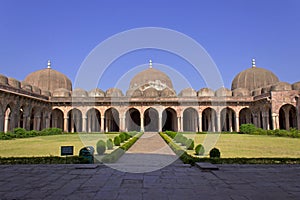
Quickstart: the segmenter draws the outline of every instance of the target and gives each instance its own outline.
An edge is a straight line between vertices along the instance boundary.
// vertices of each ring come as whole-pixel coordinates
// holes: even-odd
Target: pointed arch
[[[144,116],[144,128],[145,132],[157,132],[159,129],[159,124],[158,118],[159,120],[159,114],[157,110],[151,107],[146,110],[145,109]]]
[[[205,132],[215,132],[217,129],[217,116],[216,112],[213,108],[207,107],[209,108],[204,109],[202,113],[202,130]]]
[[[238,130],[236,129],[235,118],[236,115],[234,110],[230,108],[226,107],[227,108],[222,109],[221,114],[221,131],[230,132]]]
[[[95,108],[92,108],[88,110],[86,115],[87,119],[87,129],[86,127],[87,132],[100,132],[101,128],[101,115],[99,110]]]
[[[118,132],[119,130],[120,119],[119,118],[119,113],[117,109],[113,108],[110,108],[106,110],[104,115],[105,117],[105,123],[104,130],[107,132]]]
[[[279,111],[279,121],[280,129],[290,130],[288,129],[292,128],[298,128],[297,125],[297,112],[295,106],[294,106],[290,104],[286,104],[282,106]]]
[[[199,119],[198,118],[198,113],[196,109],[190,107],[190,108],[185,109],[183,113],[183,131],[197,132],[198,130]]]
[[[162,126],[163,124],[162,131],[170,130],[168,131],[178,131],[177,116],[177,115],[176,111],[172,108],[167,108],[163,110],[162,117]]]
[[[50,123],[50,127],[55,128],[59,128],[63,130],[64,126],[64,116],[63,111],[57,108],[56,108],[52,110],[51,115]]]
[[[82,132],[82,115],[81,111],[75,108],[71,109],[68,113],[68,132]]]
[[[141,129],[141,118],[139,110],[138,110],[135,108],[129,108],[131,109],[127,110],[126,115],[126,120],[125,118],[126,123],[126,127],[127,131],[140,131]]]

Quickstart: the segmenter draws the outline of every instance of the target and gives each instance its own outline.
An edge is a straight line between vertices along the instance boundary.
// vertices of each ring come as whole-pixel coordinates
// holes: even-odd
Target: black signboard
[[[72,146],[61,146],[61,156],[73,155],[73,153],[74,147]]]

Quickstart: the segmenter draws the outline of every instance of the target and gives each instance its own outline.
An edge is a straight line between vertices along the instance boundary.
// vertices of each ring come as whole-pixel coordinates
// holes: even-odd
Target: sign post
[[[73,155],[74,150],[74,146],[61,146],[61,156],[66,156],[66,161],[65,161],[67,165],[67,156],[69,155]]]

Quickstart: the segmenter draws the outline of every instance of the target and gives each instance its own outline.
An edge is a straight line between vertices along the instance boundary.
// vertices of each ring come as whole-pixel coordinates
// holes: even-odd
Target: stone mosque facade
[[[107,132],[130,131],[162,131],[169,130],[183,132],[197,132],[207,131],[211,132],[232,131],[239,131],[240,124],[252,123],[257,127],[268,130],[273,129],[287,129],[300,127],[300,105],[299,101],[300,87],[300,81],[292,84],[280,81],[276,75],[267,69],[256,67],[253,59],[252,66],[236,75],[232,83],[231,89],[221,88],[215,91],[208,88],[203,88],[197,91],[192,88],[185,88],[177,94],[173,88],[172,80],[164,73],[156,69],[150,64],[149,68],[137,74],[131,81],[125,95],[119,88],[111,88],[106,91],[96,88],[90,91],[72,88],[72,82],[63,74],[51,68],[50,61],[47,68],[31,73],[22,82],[0,74],[0,132],[8,132],[17,127],[21,127],[27,130],[41,130],[45,128],[56,127],[66,132]]]

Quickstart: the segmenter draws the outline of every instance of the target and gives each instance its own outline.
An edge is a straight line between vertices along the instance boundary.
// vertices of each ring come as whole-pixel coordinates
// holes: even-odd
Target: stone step
[[[196,162],[195,165],[199,168],[203,170],[219,170],[219,168],[217,166],[210,163],[203,162],[199,163],[201,162]]]

